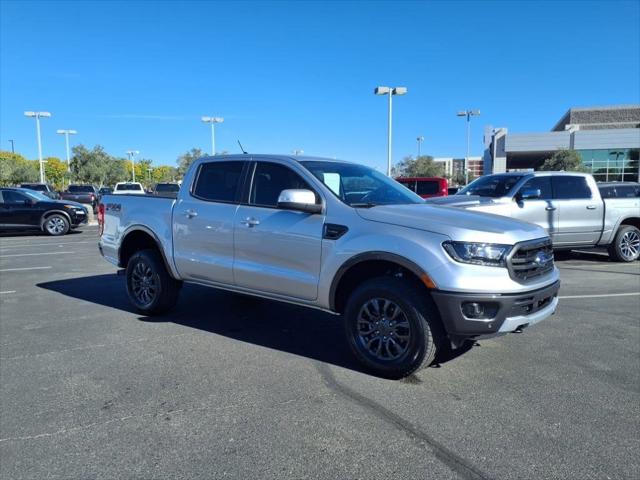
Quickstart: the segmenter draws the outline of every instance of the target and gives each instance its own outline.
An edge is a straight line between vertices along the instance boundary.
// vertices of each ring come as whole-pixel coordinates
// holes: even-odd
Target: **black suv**
[[[88,211],[83,205],[70,201],[54,200],[39,192],[28,189],[18,188],[0,188],[0,231],[7,231],[13,229],[25,230],[30,229],[41,230],[50,235],[57,236],[66,234],[70,230],[88,222]]]

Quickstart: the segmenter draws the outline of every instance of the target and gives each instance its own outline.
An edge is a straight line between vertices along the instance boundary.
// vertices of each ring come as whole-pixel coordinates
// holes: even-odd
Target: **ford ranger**
[[[175,306],[183,281],[324,310],[343,317],[347,341],[356,357],[375,374],[392,378],[404,377],[431,363],[440,348],[457,348],[467,340],[495,336],[524,329],[554,314],[558,303],[559,279],[548,234],[539,226],[494,215],[429,205],[405,187],[369,167],[346,162],[308,157],[265,155],[233,155],[200,158],[190,166],[176,199],[151,196],[105,195],[98,211],[100,230],[99,250],[106,260],[126,270],[126,288],[131,304],[145,315],[160,314]]]
[[[515,172],[483,176],[477,179],[455,195],[444,198],[430,199],[433,204],[461,207],[465,209],[502,215],[534,223],[542,227],[549,233],[555,249],[563,249],[593,247],[607,247],[610,256],[616,261],[629,262],[637,260],[640,255],[640,197],[636,196],[603,199],[597,184],[591,175],[582,173],[560,172]]]

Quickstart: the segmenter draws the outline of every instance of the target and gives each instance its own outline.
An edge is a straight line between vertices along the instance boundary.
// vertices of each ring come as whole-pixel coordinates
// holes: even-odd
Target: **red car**
[[[395,179],[397,181],[416,193],[422,198],[426,198],[442,196],[448,196],[448,182],[446,178],[442,177],[401,177]]]

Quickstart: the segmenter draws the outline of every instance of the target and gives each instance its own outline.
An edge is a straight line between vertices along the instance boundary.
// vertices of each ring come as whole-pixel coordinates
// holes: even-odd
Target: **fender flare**
[[[121,268],[126,268],[126,265],[122,265],[121,254],[122,249],[121,247],[129,234],[139,231],[149,235],[153,240],[157,247],[160,253],[168,273],[173,279],[180,280],[174,268],[172,268],[172,264],[167,259],[162,243],[156,234],[150,228],[143,225],[130,225],[123,233],[118,246],[118,263]]]
[[[428,273],[414,262],[400,255],[388,252],[380,251],[372,251],[355,255],[344,262],[338,269],[332,281],[329,293],[329,303],[331,311],[335,311],[336,303],[336,297],[337,289],[344,275],[354,266],[365,261],[376,260],[388,261],[400,265],[415,274],[418,278],[422,279],[424,275],[428,275]]]

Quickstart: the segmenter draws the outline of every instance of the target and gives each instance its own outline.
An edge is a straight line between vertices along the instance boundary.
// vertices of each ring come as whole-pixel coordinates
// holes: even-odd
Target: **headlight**
[[[486,243],[460,242],[447,241],[443,243],[443,247],[452,258],[458,262],[482,265],[506,267],[506,258],[512,248],[512,245],[490,244]]]

